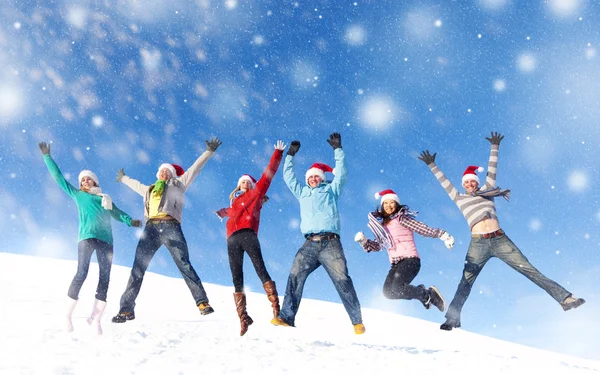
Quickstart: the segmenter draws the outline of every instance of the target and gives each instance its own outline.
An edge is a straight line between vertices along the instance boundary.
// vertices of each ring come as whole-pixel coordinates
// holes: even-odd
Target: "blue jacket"
[[[301,221],[300,228],[303,235],[314,233],[331,232],[340,235],[340,223],[338,207],[338,200],[341,194],[342,188],[345,184],[348,172],[345,163],[345,158],[344,151],[340,148],[334,150],[335,166],[335,176],[332,182],[322,182],[319,186],[312,188],[307,185],[301,185],[298,181],[293,171],[293,157],[289,155],[285,157],[283,173],[285,183],[300,203],[300,209]]]

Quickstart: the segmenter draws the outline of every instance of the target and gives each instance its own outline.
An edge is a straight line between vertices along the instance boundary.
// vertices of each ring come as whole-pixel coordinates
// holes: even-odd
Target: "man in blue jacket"
[[[322,265],[332,280],[353,325],[356,334],[365,333],[359,301],[347,268],[347,263],[340,240],[340,222],[338,208],[338,200],[347,178],[347,171],[344,152],[341,145],[341,137],[339,133],[332,133],[327,141],[334,148],[335,168],[335,177],[332,182],[325,181],[325,172],[334,172],[329,166],[319,163],[314,163],[305,175],[305,186],[299,183],[293,171],[293,158],[300,147],[300,141],[292,141],[284,162],[284,181],[299,202],[301,219],[300,228],[306,240],[297,253],[290,272],[282,308],[278,316],[271,321],[273,325],[286,326],[294,326],[302,295],[305,282],[312,272]]]

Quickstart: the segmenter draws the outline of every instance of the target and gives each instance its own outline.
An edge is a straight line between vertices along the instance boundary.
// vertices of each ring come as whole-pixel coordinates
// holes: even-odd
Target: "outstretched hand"
[[[338,148],[342,148],[341,141],[341,136],[339,133],[335,132],[330,135],[328,140],[327,141],[333,148],[334,150]]]
[[[217,149],[222,143],[219,139],[218,137],[211,137],[209,141],[205,140],[206,145],[207,147],[207,151],[215,152]]]
[[[282,140],[278,140],[276,144],[275,146],[274,144],[274,148],[277,150],[283,151],[286,147],[286,146]]]
[[[50,154],[50,145],[45,142],[41,142],[37,144],[39,145],[38,146],[43,155]]]
[[[430,150],[426,150],[422,152],[421,151],[420,157],[419,155],[418,159],[423,161],[424,162],[428,165],[433,163],[435,162],[435,158],[437,154],[438,153],[434,153],[432,156],[429,151]]]
[[[116,180],[116,182],[121,182],[122,178],[125,176],[124,169],[122,168],[120,168],[117,173]]]
[[[300,141],[295,140],[293,141],[292,141],[289,147],[287,154],[291,156],[293,156],[297,153],[301,146]]]
[[[502,140],[504,137],[504,136],[497,132],[491,132],[491,137],[486,137],[485,139],[489,141],[492,145],[499,145]]]

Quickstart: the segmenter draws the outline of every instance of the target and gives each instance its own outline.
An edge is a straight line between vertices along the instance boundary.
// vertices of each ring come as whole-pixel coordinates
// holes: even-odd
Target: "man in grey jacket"
[[[139,293],[145,272],[152,258],[161,245],[165,245],[169,251],[191,292],[202,315],[206,315],[215,311],[209,304],[208,298],[199,277],[190,262],[187,243],[181,229],[182,213],[185,193],[202,168],[222,143],[218,138],[214,137],[207,141],[207,149],[185,173],[179,165],[165,163],[161,165],[156,175],[157,181],[149,187],[125,175],[123,168],[117,172],[117,180],[123,183],[140,195],[144,197],[144,213],[146,225],[137,246],[133,265],[127,287],[120,300],[120,309],[118,314],[112,318],[112,323],[121,323],[135,319],[134,309],[136,299]]]

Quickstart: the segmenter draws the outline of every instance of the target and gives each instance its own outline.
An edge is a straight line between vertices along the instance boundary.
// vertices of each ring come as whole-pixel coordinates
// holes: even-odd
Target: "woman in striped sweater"
[[[442,229],[432,228],[414,218],[417,212],[410,211],[407,205],[401,205],[398,195],[393,191],[388,189],[375,194],[376,199],[381,197],[381,205],[378,210],[368,215],[369,219],[368,225],[375,236],[375,240],[367,239],[363,232],[358,232],[355,237],[355,241],[359,243],[366,252],[379,251],[383,248],[387,249],[391,267],[383,286],[383,295],[389,299],[404,299],[408,300],[417,299],[428,309],[433,305],[443,312],[445,308],[445,302],[439,290],[434,286],[427,288],[423,285],[414,286],[410,284],[420,271],[421,263],[414,239],[414,232],[426,237],[440,238],[450,250],[454,243],[454,238]]]
[[[450,330],[461,326],[460,314],[463,306],[471,291],[473,284],[486,263],[493,257],[498,258],[539,286],[557,301],[565,311],[576,308],[585,303],[585,299],[573,297],[571,293],[557,283],[545,276],[536,269],[513,242],[508,237],[500,227],[493,198],[501,196],[508,200],[510,191],[501,189],[496,186],[496,175],[499,145],[504,136],[496,132],[492,132],[490,137],[485,137],[491,144],[491,148],[486,179],[484,185],[480,187],[476,171],[482,172],[483,168],[475,166],[469,166],[463,174],[462,182],[467,194],[461,194],[445,176],[435,163],[436,152],[432,156],[428,149],[420,154],[419,159],[425,162],[450,197],[456,204],[468,223],[471,230],[471,240],[465,261],[462,278],[452,301],[446,313],[446,322],[439,327],[443,330]]]

